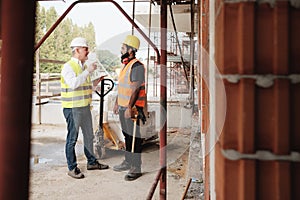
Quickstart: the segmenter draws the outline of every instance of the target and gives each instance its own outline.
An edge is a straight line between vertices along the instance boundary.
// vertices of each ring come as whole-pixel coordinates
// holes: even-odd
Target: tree
[[[117,55],[114,54],[107,50],[100,50],[98,49],[96,53],[98,58],[101,63],[105,68],[108,72],[115,72],[115,69],[120,67],[120,61]]]
[[[65,62],[69,60],[71,55],[70,43],[73,38],[78,36],[85,37],[88,41],[91,51],[96,47],[95,38],[95,30],[93,24],[90,22],[87,26],[81,27],[73,23],[71,19],[65,18],[56,28],[45,41],[40,48],[40,58],[63,61]],[[46,10],[37,3],[36,16],[36,43],[40,41],[40,40],[56,21],[58,19],[58,15],[54,7],[52,7]],[[61,69],[61,65],[57,64],[49,63],[40,63],[40,71],[44,73],[59,73]]]

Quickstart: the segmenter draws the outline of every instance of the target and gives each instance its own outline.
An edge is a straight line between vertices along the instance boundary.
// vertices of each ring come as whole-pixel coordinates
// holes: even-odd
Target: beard
[[[129,53],[127,51],[126,53],[121,55],[121,62],[126,58],[130,57],[129,56]]]
[[[128,52],[124,53],[126,54],[121,55],[121,63],[127,65],[129,61],[129,56],[130,56]]]

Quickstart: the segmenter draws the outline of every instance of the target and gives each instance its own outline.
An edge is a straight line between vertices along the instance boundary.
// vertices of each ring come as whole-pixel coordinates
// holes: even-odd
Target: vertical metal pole
[[[152,20],[151,22],[152,18],[152,1],[149,1],[149,22],[148,20],[149,25],[148,29],[149,29],[148,33],[148,37],[151,38],[151,28]],[[146,73],[147,77],[146,78],[148,84],[149,73],[150,55],[150,44],[148,44],[147,55],[147,75]],[[146,92],[148,91],[148,87],[147,85]]]
[[[166,64],[167,60],[167,0],[160,0],[161,8],[160,19],[161,23],[161,48],[160,75],[160,79],[161,83],[160,88],[160,97],[161,111],[160,128],[161,126],[160,135],[160,164],[162,172],[160,180],[160,198],[161,200],[165,200],[166,199],[167,189],[167,183],[166,160],[167,156],[166,151],[166,144],[167,140],[166,140],[167,118],[167,89],[166,91],[167,83],[166,78],[167,76],[166,71],[167,73],[167,68]]]
[[[99,118],[99,125],[102,130],[103,130],[103,116],[104,108],[103,110],[104,104],[104,90],[105,80],[102,80],[101,83],[101,91],[100,95],[101,93],[100,100],[100,109],[99,113],[100,111]]]
[[[181,60],[184,71],[185,77],[188,82],[188,78],[186,70],[186,66],[185,62],[183,58],[183,50],[181,49],[181,45],[180,45],[178,36],[177,31],[176,25],[175,22],[172,8],[172,4],[169,4],[169,8],[172,21],[173,27],[175,34],[177,44],[180,55]]]
[[[133,4],[132,13],[132,19],[134,22],[135,18],[135,0],[133,0]],[[134,27],[132,24],[132,35],[134,35]]]
[[[46,94],[49,95],[49,81],[46,81],[45,84],[46,84],[45,91]],[[48,79],[50,78],[50,73],[47,73],[45,78]]]
[[[38,120],[38,124],[41,124],[41,99],[39,98],[41,95],[41,81],[40,70],[39,49],[36,52],[36,98],[38,105],[38,114],[37,112]]]
[[[1,162],[0,169],[1,173],[0,184],[0,199],[8,199],[21,200],[28,199],[29,195],[29,166],[30,144],[31,115],[32,93],[32,79],[34,59],[34,42],[35,8],[35,1],[11,0],[2,0],[1,23],[2,27],[1,31],[2,39],[2,61],[1,65],[0,102],[0,158]]]
[[[191,0],[191,26],[190,43],[190,95],[190,102],[193,109],[194,107],[194,87],[195,89],[194,82],[194,18],[195,4],[194,0]]]
[[[158,75],[157,70],[158,72],[157,67],[158,69],[156,62],[153,63],[155,64],[154,69],[155,73],[153,74],[155,74],[154,81],[155,79],[154,84],[154,96],[157,97],[157,83],[158,85],[157,81],[158,83],[157,78],[157,73]]]
[[[209,98],[209,124],[210,124],[209,128],[208,137],[209,146],[213,147],[215,145],[216,137],[216,115],[217,117],[216,108],[216,79],[215,81],[216,72],[214,68],[214,62],[209,62],[208,66],[209,66],[208,72],[209,74]],[[209,3],[209,51],[210,59],[215,60],[215,26],[216,22],[215,13],[216,9],[215,4],[217,0],[210,0]],[[209,175],[210,197],[209,195],[210,200],[215,200],[217,199],[216,190],[216,170],[215,172],[216,166],[216,152],[215,148],[211,148],[213,149],[209,152]]]
[[[170,63],[170,67],[168,72],[169,76],[169,95],[171,98],[172,94],[172,75],[173,63]]]

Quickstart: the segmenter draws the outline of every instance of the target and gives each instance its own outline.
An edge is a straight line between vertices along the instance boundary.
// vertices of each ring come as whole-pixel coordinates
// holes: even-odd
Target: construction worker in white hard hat
[[[130,181],[134,180],[142,176],[141,167],[141,162],[142,142],[139,125],[142,118],[143,124],[146,119],[143,110],[146,101],[145,82],[145,70],[144,66],[136,57],[136,53],[138,50],[140,45],[140,41],[135,35],[128,35],[122,44],[121,49],[121,61],[123,65],[118,78],[118,96],[114,108],[114,113],[119,115],[122,131],[125,138],[125,145],[126,149],[125,154],[125,158],[122,163],[113,167],[113,171],[124,171],[129,170],[125,176],[125,180]]]
[[[84,178],[84,175],[77,166],[77,161],[75,151],[75,146],[78,138],[79,128],[82,130],[84,145],[84,152],[87,159],[87,170],[99,169],[100,170],[109,168],[109,166],[98,162],[94,154],[93,145],[93,139],[94,135],[93,133],[92,118],[90,108],[90,104],[92,100],[92,86],[96,86],[103,78],[103,77],[91,82],[90,78],[90,74],[96,69],[97,65],[93,64],[89,66],[85,65],[89,51],[86,39],[81,37],[77,37],[72,40],[71,45],[72,56],[70,60],[62,66],[61,77],[61,97],[64,116],[66,120],[68,133],[67,133],[65,150],[68,168],[68,175],[74,178]]]

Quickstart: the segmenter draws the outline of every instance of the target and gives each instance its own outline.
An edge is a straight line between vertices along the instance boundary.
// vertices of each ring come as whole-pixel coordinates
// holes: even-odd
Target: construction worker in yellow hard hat
[[[123,43],[122,42],[121,53],[121,61],[123,64],[127,64],[130,56],[130,58],[135,58],[135,55],[138,50],[140,45],[140,41],[136,36],[132,35],[127,35]],[[133,55],[130,55],[131,54]]]
[[[120,164],[113,167],[113,171],[122,171],[129,170],[125,177],[125,180],[130,181],[134,180],[141,176],[141,163],[142,141],[140,131],[140,119],[145,123],[145,116],[143,112],[143,108],[145,105],[146,100],[145,83],[145,70],[144,66],[136,57],[136,53],[138,50],[140,45],[140,41],[135,35],[128,35],[122,44],[121,49],[121,60],[123,67],[120,72],[118,80],[118,96],[114,108],[114,113],[119,115],[122,131],[125,138],[125,144],[126,148],[124,161]]]
[[[61,77],[61,97],[64,117],[65,117],[67,125],[67,133],[65,151],[69,172],[68,170],[68,175],[76,179],[84,178],[84,175],[77,166],[77,161],[75,151],[75,146],[78,138],[79,128],[81,128],[84,140],[84,152],[87,159],[87,170],[92,170],[96,169],[100,170],[109,168],[109,166],[98,162],[94,154],[93,145],[93,138],[94,136],[92,124],[92,118],[90,110],[90,104],[92,100],[92,82],[89,75],[95,70],[97,66],[93,64],[86,66],[85,63],[89,52],[86,38],[78,37],[73,39],[70,45],[72,52],[72,58],[62,66]],[[94,86],[98,84],[101,80],[101,79],[93,81]]]
[[[127,35],[123,43],[124,44],[129,46],[135,49],[136,52],[138,50],[140,45],[140,41],[136,36],[132,35]]]

